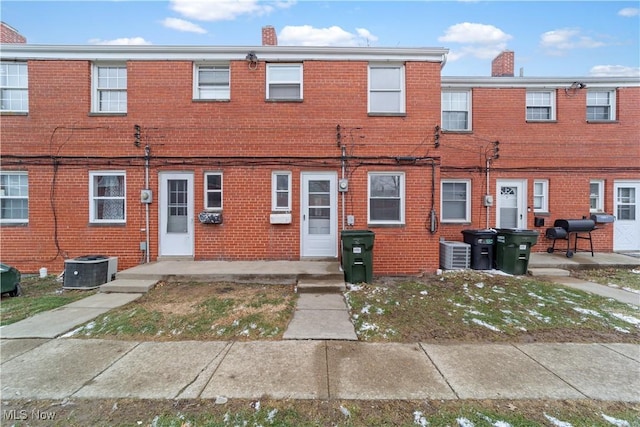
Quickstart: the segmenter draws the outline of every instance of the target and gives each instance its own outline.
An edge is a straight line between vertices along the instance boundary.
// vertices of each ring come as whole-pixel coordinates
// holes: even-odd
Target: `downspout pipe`
[[[145,258],[146,264],[150,262],[150,204],[146,202],[145,207],[145,237],[146,245]],[[150,158],[150,146],[146,144],[145,149],[145,188],[149,190],[149,180]]]

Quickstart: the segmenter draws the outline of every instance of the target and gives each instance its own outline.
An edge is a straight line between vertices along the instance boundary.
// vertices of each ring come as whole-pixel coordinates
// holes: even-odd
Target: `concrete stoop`
[[[568,270],[557,268],[528,268],[528,274],[532,276],[555,277],[570,277],[570,271]]]
[[[145,293],[152,289],[157,284],[157,280],[147,280],[125,279],[116,279],[116,280],[106,283],[100,286],[99,289],[101,293]]]
[[[326,279],[322,278],[303,278],[298,280],[297,285],[297,293],[310,293],[315,294],[338,293],[346,292],[346,285],[343,279],[331,278]]]

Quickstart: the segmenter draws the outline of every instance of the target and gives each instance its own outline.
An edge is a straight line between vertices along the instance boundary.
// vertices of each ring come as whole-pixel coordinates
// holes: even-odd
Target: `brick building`
[[[117,256],[120,269],[162,258],[181,257],[198,260],[291,260],[338,257],[341,229],[367,229],[375,232],[374,267],[376,274],[414,274],[439,267],[439,239],[460,240],[462,229],[493,227],[535,228],[543,217],[546,227],[556,218],[581,217],[595,210],[617,214],[619,220],[598,230],[595,243],[597,251],[640,250],[640,226],[637,197],[640,193],[640,81],[636,79],[513,77],[513,52],[506,52],[493,65],[495,77],[471,78],[441,76],[447,52],[444,48],[343,48],[278,46],[274,27],[264,27],[261,47],[177,46],[56,46],[30,45],[3,38],[2,51],[1,242],[2,260],[26,271],[62,269],[64,259],[90,254]]]

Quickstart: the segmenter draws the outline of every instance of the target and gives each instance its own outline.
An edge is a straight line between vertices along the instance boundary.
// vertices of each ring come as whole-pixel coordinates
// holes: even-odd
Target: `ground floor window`
[[[0,172],[0,223],[24,223],[28,222],[29,213],[28,204],[28,176],[26,172]]]
[[[369,207],[368,222],[374,224],[404,224],[404,174],[396,172],[376,172],[374,173],[369,173]]]
[[[469,180],[442,180],[441,185],[441,222],[470,222],[471,205],[470,200],[470,188],[471,184]]]
[[[533,201],[534,212],[541,212],[545,213],[549,211],[548,202],[548,192],[549,184],[548,180],[534,180],[534,184]]]
[[[222,172],[211,172],[205,174],[205,209],[210,210],[222,210],[223,197],[222,199],[223,187]]]
[[[604,180],[590,180],[590,212],[604,212]]]
[[[97,172],[90,172],[90,222],[97,223],[122,223],[126,222],[125,210],[126,202],[126,185],[125,172],[119,171],[99,171]]]

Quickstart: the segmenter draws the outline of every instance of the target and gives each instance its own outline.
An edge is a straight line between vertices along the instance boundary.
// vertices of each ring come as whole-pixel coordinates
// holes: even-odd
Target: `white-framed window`
[[[590,202],[590,212],[604,212],[604,188],[605,184],[604,180],[590,180],[590,194],[589,198]]]
[[[209,172],[205,174],[205,210],[218,211],[222,210],[223,204],[223,179],[222,172]]]
[[[373,224],[404,224],[405,218],[405,192],[404,185],[405,177],[403,172],[370,172],[368,175],[368,196],[369,200],[368,213],[368,223]]]
[[[27,172],[14,172],[2,171],[0,174],[0,223],[27,223],[29,218],[29,199],[28,176]]]
[[[303,99],[303,64],[267,64],[266,77],[267,81],[266,96],[268,100],[286,100],[295,101]]]
[[[548,198],[549,180],[534,180],[533,185],[533,208],[534,212],[545,212],[545,213],[549,211],[548,204]]]
[[[442,92],[441,97],[442,119],[442,129],[453,131],[467,131],[471,130],[471,90],[459,91],[451,91],[447,90]]]
[[[612,121],[616,119],[615,114],[615,91],[611,90],[587,90],[586,115],[586,121]]]
[[[405,113],[405,69],[403,64],[369,64],[368,92],[369,96],[368,103],[368,113],[397,114]]]
[[[552,121],[556,119],[555,104],[556,104],[555,97],[555,91],[533,91],[531,90],[526,92],[526,120],[531,121]]]
[[[90,223],[126,223],[126,175],[124,171],[93,171],[89,173],[90,217]]]
[[[93,87],[92,111],[98,113],[127,113],[127,69],[126,64],[94,64],[92,81]]]
[[[0,62],[0,111],[7,112],[28,112],[28,68],[26,62]]]
[[[471,212],[471,184],[470,180],[462,179],[443,179],[441,182],[441,222],[461,223],[470,222]]]
[[[194,64],[194,99],[207,100],[230,100],[230,68],[228,64]]]
[[[290,212],[292,204],[292,195],[291,191],[292,185],[291,178],[292,174],[288,171],[274,171],[272,174],[272,211],[279,211]]]

